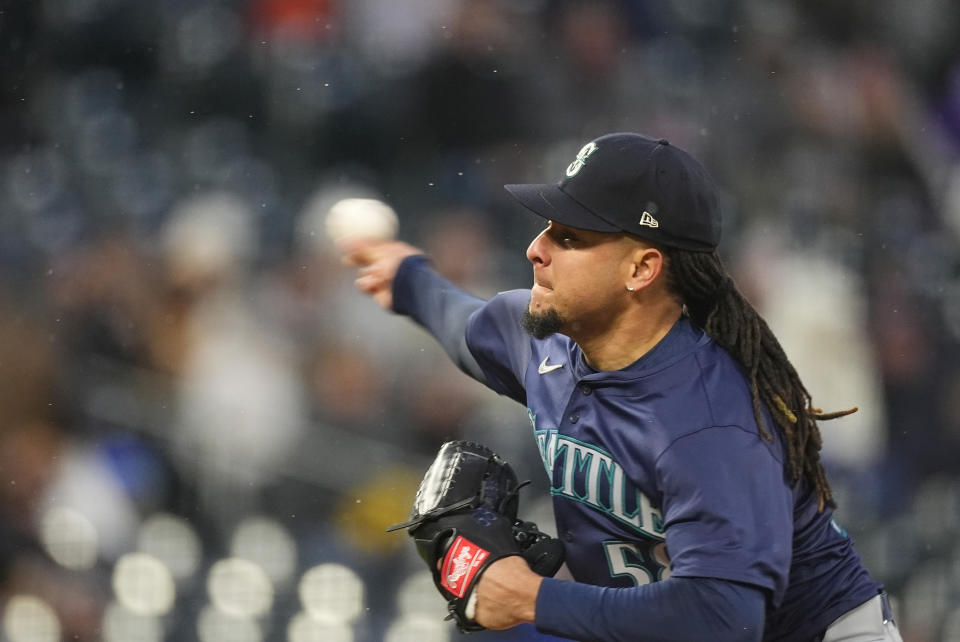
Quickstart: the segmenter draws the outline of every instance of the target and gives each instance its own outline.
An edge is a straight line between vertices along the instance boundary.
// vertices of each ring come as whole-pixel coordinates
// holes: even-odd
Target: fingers
[[[390,286],[391,280],[384,275],[381,271],[372,269],[371,267],[367,267],[360,270],[360,275],[355,281],[355,286],[361,291],[371,295],[384,288]]]
[[[378,271],[370,267],[361,269],[361,276],[355,280],[355,286],[359,290],[369,295],[382,307],[388,310],[392,309],[392,279],[386,278]]]
[[[377,249],[387,244],[386,242],[360,238],[351,238],[347,237],[336,242],[337,247],[341,253],[342,257],[342,261],[345,265],[353,267],[360,267],[368,265],[377,260]]]
[[[337,246],[342,255],[342,261],[345,265],[355,267],[364,267],[380,263],[385,266],[396,267],[405,257],[415,254],[421,254],[421,250],[401,241],[385,241],[356,238],[346,238],[337,242]]]
[[[368,275],[359,277],[354,281],[355,287],[362,292],[372,295],[377,291],[381,280]]]
[[[355,281],[355,286],[361,291],[371,296],[380,305],[386,309],[392,309],[392,285],[399,266],[403,259],[409,256],[423,253],[419,249],[400,241],[386,241],[357,238],[345,238],[336,243],[342,254],[342,261],[345,265],[360,268],[358,277]]]
[[[389,311],[393,309],[392,302],[392,290],[389,288],[385,288],[373,294],[372,297],[376,303],[377,303],[384,309]]]

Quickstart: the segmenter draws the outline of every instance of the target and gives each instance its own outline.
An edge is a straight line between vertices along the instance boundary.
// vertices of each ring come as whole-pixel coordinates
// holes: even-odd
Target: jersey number
[[[626,576],[631,577],[635,585],[644,585],[654,581],[665,579],[670,576],[670,568],[666,553],[665,545],[661,542],[640,543],[636,542],[615,540],[603,542],[611,577]]]

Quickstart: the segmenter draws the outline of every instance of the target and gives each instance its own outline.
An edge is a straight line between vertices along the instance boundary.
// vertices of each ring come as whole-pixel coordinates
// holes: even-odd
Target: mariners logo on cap
[[[598,149],[597,145],[593,142],[589,142],[581,148],[577,155],[576,159],[567,167],[566,174],[569,178],[575,176],[583,167],[588,157]]]

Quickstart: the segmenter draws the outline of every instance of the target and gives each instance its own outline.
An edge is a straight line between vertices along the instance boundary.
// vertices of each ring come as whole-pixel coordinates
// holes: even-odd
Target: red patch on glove
[[[445,589],[458,598],[464,597],[484,560],[489,556],[489,552],[479,547],[462,536],[458,536],[448,550],[444,559],[441,572],[441,584]]]

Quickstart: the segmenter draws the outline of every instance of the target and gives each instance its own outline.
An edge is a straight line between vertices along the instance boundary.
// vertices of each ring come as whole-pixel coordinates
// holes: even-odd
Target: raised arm
[[[404,242],[363,240],[341,245],[344,251],[344,263],[361,268],[355,283],[358,289],[368,294],[384,308],[410,317],[433,335],[456,365],[469,375],[481,382],[485,382],[485,376],[466,344],[466,327],[470,315],[484,305],[484,300],[469,293],[445,279],[435,271],[421,250]]]
[[[343,253],[343,264],[359,268],[359,275],[355,282],[356,288],[369,295],[386,310],[393,310],[393,284],[399,267],[403,260],[411,256],[423,255],[423,251],[409,244],[399,241],[381,241],[366,239],[355,239],[342,242],[337,245]]]

